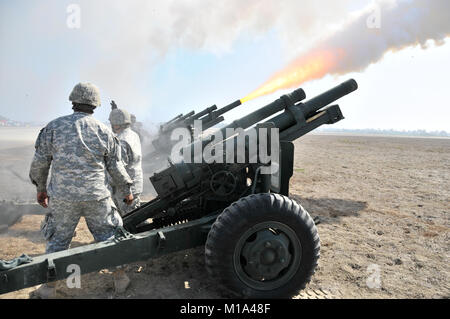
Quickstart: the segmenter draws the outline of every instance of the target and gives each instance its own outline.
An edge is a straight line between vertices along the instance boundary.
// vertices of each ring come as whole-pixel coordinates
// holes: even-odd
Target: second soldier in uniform
[[[138,134],[131,129],[131,116],[126,110],[116,108],[114,102],[111,102],[113,107],[111,112],[109,118],[113,131],[117,136],[121,145],[122,153],[122,161],[124,162],[126,171],[133,181],[132,191],[134,199],[131,205],[126,205],[123,201],[123,194],[120,188],[115,185],[114,180],[112,182],[113,194],[113,198],[122,216],[134,209],[140,206],[140,194],[142,194],[143,188],[142,154],[141,147],[141,142]]]

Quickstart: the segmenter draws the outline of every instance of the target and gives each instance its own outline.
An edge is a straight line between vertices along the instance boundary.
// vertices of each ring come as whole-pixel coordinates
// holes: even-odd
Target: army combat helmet
[[[100,97],[100,92],[97,86],[91,83],[78,83],[73,89],[69,97],[69,100],[74,103],[81,104],[90,105],[98,108],[101,104]]]
[[[109,116],[109,120],[112,126],[113,125],[118,125],[122,126],[123,125],[127,125],[131,124],[131,117],[130,115],[126,110],[117,108],[113,108]]]

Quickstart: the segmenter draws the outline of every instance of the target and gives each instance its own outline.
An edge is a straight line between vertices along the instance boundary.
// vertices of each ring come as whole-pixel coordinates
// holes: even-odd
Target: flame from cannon
[[[305,82],[323,77],[330,72],[344,54],[344,50],[339,50],[338,52],[322,51],[314,52],[303,55],[299,57],[282,70],[276,73],[265,83],[256,90],[240,100],[243,103],[258,97],[272,93],[280,89],[285,89],[297,87]]]

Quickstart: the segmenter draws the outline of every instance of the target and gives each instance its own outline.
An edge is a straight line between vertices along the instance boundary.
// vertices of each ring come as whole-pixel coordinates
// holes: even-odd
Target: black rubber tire
[[[205,261],[208,272],[224,286],[239,297],[248,298],[288,298],[297,294],[311,279],[317,265],[320,254],[320,242],[317,230],[313,220],[303,207],[290,198],[278,194],[262,193],[245,197],[233,203],[218,216],[209,233],[205,247]],[[289,226],[295,233],[301,245],[301,257],[298,267],[294,268],[295,274],[287,283],[280,287],[270,290],[260,290],[250,286],[240,279],[235,269],[234,262],[234,254],[236,246],[242,235],[253,226],[267,221],[274,221]]]

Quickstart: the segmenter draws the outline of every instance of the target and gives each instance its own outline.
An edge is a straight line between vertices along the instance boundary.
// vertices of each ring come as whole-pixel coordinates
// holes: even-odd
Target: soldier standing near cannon
[[[133,181],[132,191],[134,199],[131,205],[125,205],[123,201],[123,195],[118,187],[112,182],[113,198],[122,216],[140,206],[140,195],[143,190],[143,181],[142,158],[141,142],[137,133],[131,129],[132,122],[130,114],[126,110],[117,108],[117,106],[113,100],[111,103],[112,109],[109,118],[113,132],[116,134],[121,146],[122,152],[121,156],[127,172]]]
[[[74,114],[57,118],[41,130],[35,144],[36,151],[31,166],[29,175],[32,182],[37,188],[37,200],[40,205],[50,210],[41,226],[41,230],[47,242],[46,253],[50,253],[68,249],[76,227],[82,215],[85,219],[88,227],[96,241],[104,241],[114,236],[117,227],[122,226],[122,220],[115,207],[107,187],[106,172],[111,176],[123,196],[123,200],[128,204],[133,203],[133,196],[131,190],[132,180],[126,171],[121,160],[121,153],[119,141],[107,126],[95,119],[92,115],[95,108],[100,106],[100,96],[98,88],[90,83],[79,83],[74,88],[69,98],[73,105]],[[55,297],[56,289],[55,282],[42,285],[35,293],[38,297],[45,298]],[[118,270],[114,275],[114,282],[120,282],[124,274],[123,270]],[[51,175],[50,181],[47,188],[47,179],[51,168]]]

